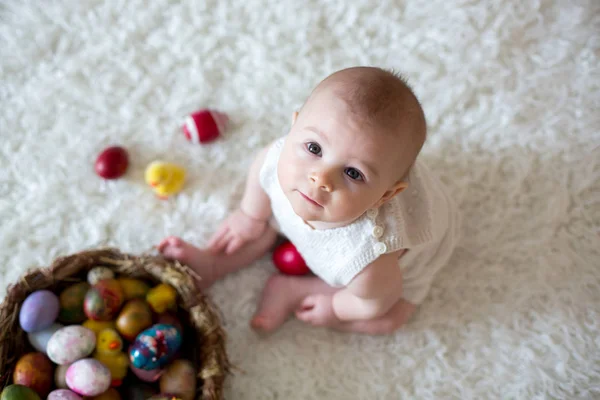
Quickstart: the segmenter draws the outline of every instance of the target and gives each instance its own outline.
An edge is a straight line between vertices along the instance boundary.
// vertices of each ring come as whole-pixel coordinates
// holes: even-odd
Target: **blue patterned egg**
[[[150,328],[140,333],[130,348],[129,353],[130,359],[133,366],[145,370],[151,370],[163,367],[171,361],[181,346],[182,340],[181,333],[175,326],[167,324],[155,324]]]
[[[59,312],[59,299],[54,293],[48,290],[39,290],[32,293],[24,300],[19,313],[19,320],[21,328],[26,332],[35,332],[47,328],[55,322]]]

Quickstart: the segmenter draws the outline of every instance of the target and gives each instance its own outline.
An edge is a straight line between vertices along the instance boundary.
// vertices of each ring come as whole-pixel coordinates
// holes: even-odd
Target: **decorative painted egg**
[[[125,300],[129,300],[135,298],[144,298],[150,289],[150,286],[146,283],[138,279],[128,278],[117,278],[118,281],[123,289]]]
[[[65,364],[63,365],[57,365],[54,375],[54,381],[57,388],[64,389],[68,389],[68,387],[66,383],[66,373],[71,364]]]
[[[59,296],[60,308],[58,320],[66,324],[78,324],[83,322],[86,318],[83,308],[84,299],[91,286],[86,282],[81,282],[70,286],[63,290]]]
[[[121,396],[117,390],[113,388],[109,388],[107,391],[99,395],[91,397],[86,397],[86,400],[122,400]]]
[[[162,283],[149,290],[146,296],[146,300],[154,312],[159,313],[157,314],[163,313],[170,309],[176,309],[177,292],[171,285]]]
[[[109,328],[112,329],[116,329],[115,321],[96,321],[89,319],[88,319],[81,325],[93,331],[96,336],[96,338],[101,330]]]
[[[99,361],[91,358],[87,358],[76,361],[72,364],[67,371],[66,376],[66,381],[69,388],[80,395],[87,396],[96,396],[106,391],[110,387],[111,381],[111,375],[109,369]]]
[[[84,311],[88,318],[99,321],[108,321],[114,318],[119,311],[123,302],[124,298],[123,292],[117,280],[113,279],[107,279],[99,282],[90,289],[87,293],[84,302]]]
[[[215,110],[207,109],[201,109],[186,117],[182,129],[186,138],[193,143],[207,143],[214,140],[227,129],[229,120],[226,114]]]
[[[88,271],[87,278],[88,283],[93,286],[102,280],[113,279],[115,276],[114,272],[110,268],[104,267],[94,267]]]
[[[48,327],[55,322],[59,312],[59,301],[57,296],[52,292],[48,290],[39,290],[33,292],[26,298],[22,304],[19,315],[19,320],[21,328],[26,332],[33,332],[42,330]]]
[[[88,356],[94,350],[96,342],[96,336],[92,331],[79,325],[70,325],[62,328],[55,332],[50,339],[48,343],[47,350],[48,357],[54,362],[59,365],[68,364]]]
[[[0,400],[41,400],[38,394],[33,390],[25,386],[16,384],[12,384],[4,388],[4,389],[0,394]]]
[[[164,371],[161,369],[157,369],[147,370],[136,368],[130,364],[130,368],[136,377],[145,382],[149,382],[150,383],[158,381],[160,377]]]
[[[183,399],[172,394],[165,393],[161,393],[153,396],[148,399],[149,400],[183,400]]]
[[[192,363],[188,360],[178,359],[169,364],[160,379],[160,389],[161,393],[169,393],[177,396],[184,400],[193,400],[196,392],[196,371]]]
[[[34,390],[40,397],[45,398],[51,390],[53,379],[54,366],[45,354],[38,352],[24,354],[17,362],[13,374],[13,383],[26,386]]]
[[[40,331],[32,332],[28,333],[27,336],[30,343],[35,349],[43,353],[47,353],[47,346],[48,342],[51,337],[55,332],[63,327],[63,325],[58,323],[54,323],[50,326]]]
[[[98,156],[95,163],[95,170],[98,175],[105,179],[115,179],[121,177],[127,170],[129,163],[129,159],[127,151],[123,147],[117,146],[111,146],[102,151]]]
[[[58,389],[53,391],[48,395],[47,400],[81,400],[82,398],[74,392],[70,390],[66,389]]]
[[[147,384],[138,382],[132,382],[121,388],[122,398],[128,400],[146,400],[156,394],[156,390],[153,389],[153,387]]]
[[[159,314],[156,320],[156,323],[161,324],[166,324],[175,326],[180,332],[183,336],[183,326],[177,316],[170,312],[166,312],[166,313]]]
[[[169,362],[170,362],[181,346],[182,340],[180,332],[174,326],[165,324],[157,324],[140,333],[132,345],[129,351],[129,355],[133,366],[141,369],[150,370],[164,367]]]
[[[132,299],[127,302],[122,309],[116,321],[116,327],[118,332],[128,341],[133,341],[139,333],[153,325],[153,316],[149,306],[143,299]]]

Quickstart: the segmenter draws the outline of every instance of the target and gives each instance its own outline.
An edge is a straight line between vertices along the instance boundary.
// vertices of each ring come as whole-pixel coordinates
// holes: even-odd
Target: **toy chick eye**
[[[314,143],[311,142],[306,145],[307,150],[311,153],[316,155],[320,155],[321,153],[321,148],[318,144]]]
[[[355,180],[363,180],[362,174],[357,170],[354,168],[346,168],[345,171],[346,175],[352,179]]]

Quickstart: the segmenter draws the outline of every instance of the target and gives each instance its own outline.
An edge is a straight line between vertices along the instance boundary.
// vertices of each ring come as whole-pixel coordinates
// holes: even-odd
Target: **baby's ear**
[[[399,181],[384,193],[380,200],[376,203],[375,208],[379,207],[384,204],[398,194],[404,190],[408,187],[408,182],[400,181]]]
[[[298,112],[296,111],[294,111],[292,117],[292,125],[294,125],[296,121],[298,116]]]

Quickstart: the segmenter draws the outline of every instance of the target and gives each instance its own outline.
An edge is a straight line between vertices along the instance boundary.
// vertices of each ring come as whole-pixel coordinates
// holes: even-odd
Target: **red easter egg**
[[[227,126],[229,121],[227,115],[215,110],[203,109],[190,114],[185,120],[182,129],[186,138],[193,143],[207,143],[214,140],[227,129]]]
[[[118,146],[113,146],[107,148],[98,155],[95,164],[95,172],[101,177],[105,179],[115,179],[121,177],[126,172],[129,163],[127,151],[123,148]]]
[[[310,271],[302,257],[295,247],[290,241],[286,241],[274,250],[272,258],[273,262],[279,271],[288,275],[303,275],[309,273]]]
[[[121,287],[119,283],[116,279],[107,279],[99,282],[88,290],[84,299],[84,312],[89,319],[96,321],[109,321],[114,319],[120,310],[124,300],[124,295]]]

